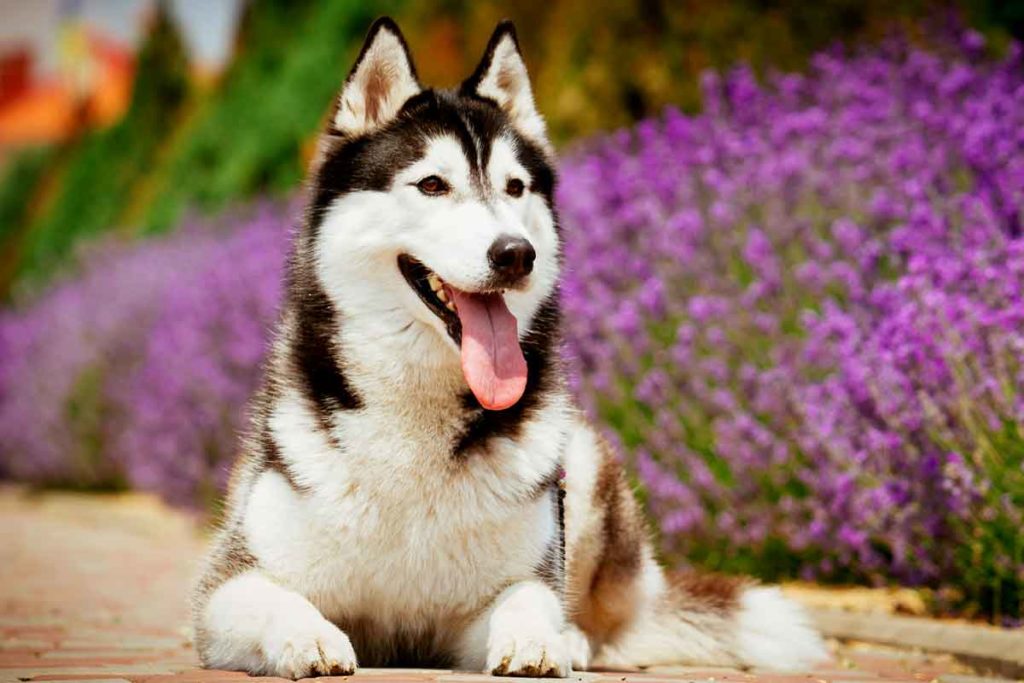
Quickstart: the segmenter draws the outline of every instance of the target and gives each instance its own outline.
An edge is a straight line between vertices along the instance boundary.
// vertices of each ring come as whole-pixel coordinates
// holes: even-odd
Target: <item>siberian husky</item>
[[[560,233],[553,200],[553,154],[511,23],[499,23],[476,70],[457,90],[421,87],[403,36],[392,20],[376,21],[327,121],[309,177],[310,205],[290,258],[286,300],[259,391],[252,401],[253,424],[233,474],[226,512],[194,594],[195,643],[204,666],[294,678],[353,672],[359,666],[449,666],[501,675],[565,677],[574,669],[687,664],[798,668],[825,658],[823,644],[799,608],[774,589],[732,578],[668,574],[657,564],[644,520],[616,457],[571,402],[558,356]]]

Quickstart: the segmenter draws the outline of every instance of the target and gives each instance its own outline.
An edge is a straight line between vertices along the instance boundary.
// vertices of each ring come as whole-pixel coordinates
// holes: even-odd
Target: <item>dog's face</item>
[[[374,24],[359,58],[340,95],[313,170],[313,229],[308,236],[320,283],[344,316],[375,317],[382,333],[418,334],[426,329],[433,342],[423,362],[460,362],[468,385],[485,409],[504,409],[516,403],[524,391],[528,371],[519,341],[557,285],[560,246],[552,199],[554,178],[543,121],[535,109],[526,70],[510,23],[498,26],[476,71],[454,92],[421,88],[403,38],[394,23],[386,19]]]

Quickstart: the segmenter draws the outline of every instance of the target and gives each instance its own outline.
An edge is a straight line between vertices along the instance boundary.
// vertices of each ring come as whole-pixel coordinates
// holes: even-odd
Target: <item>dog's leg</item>
[[[349,675],[356,669],[356,657],[348,636],[322,616],[313,604],[300,595],[281,587],[256,571],[249,571],[225,582],[211,594],[199,620],[197,638],[201,638],[200,649],[205,667],[247,671],[251,674],[276,676],[297,679],[321,675]]]
[[[462,638],[459,661],[460,668],[480,670],[501,676],[567,677],[571,671],[571,655],[569,645],[564,635],[565,621],[562,604],[553,589],[539,581],[524,581],[512,585],[499,594],[490,606],[470,624]]]

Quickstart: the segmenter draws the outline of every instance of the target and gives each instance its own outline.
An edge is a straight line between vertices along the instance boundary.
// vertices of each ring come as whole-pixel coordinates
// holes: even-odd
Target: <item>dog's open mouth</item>
[[[526,386],[527,366],[518,338],[517,321],[506,305],[502,293],[497,291],[477,292],[465,292],[445,283],[439,276],[413,257],[403,254],[398,257],[398,266],[406,280],[424,303],[444,323],[448,333],[460,348],[463,374],[472,392],[483,407],[490,410],[501,410],[511,407],[521,398]]]

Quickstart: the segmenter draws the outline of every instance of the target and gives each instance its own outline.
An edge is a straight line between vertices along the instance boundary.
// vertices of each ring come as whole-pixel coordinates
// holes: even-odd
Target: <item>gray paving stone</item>
[[[1010,630],[912,617],[864,613],[852,613],[839,610],[818,608],[810,611],[818,626],[826,635],[839,638],[860,640],[904,647],[914,647],[932,651],[952,653],[959,656],[1003,663],[1018,676],[1024,676],[1024,629]]]

